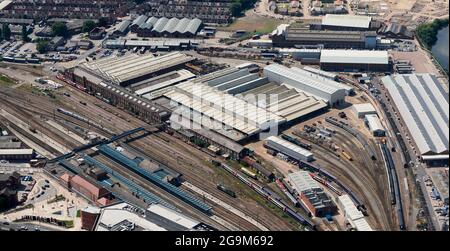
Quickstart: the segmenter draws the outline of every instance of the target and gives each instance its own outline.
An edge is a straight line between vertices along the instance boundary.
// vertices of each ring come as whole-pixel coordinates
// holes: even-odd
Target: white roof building
[[[321,189],[321,188],[317,182],[311,177],[307,171],[296,171],[298,172],[290,173],[288,174],[288,178],[291,184],[295,190],[299,193],[309,190],[314,189]]]
[[[357,64],[380,65],[389,65],[389,60],[388,51],[357,50],[335,50],[323,49],[321,52],[320,62],[323,63],[351,64]]]
[[[0,155],[32,155],[34,151],[33,149],[0,149]]]
[[[327,14],[322,20],[322,25],[329,26],[343,27],[356,28],[360,28],[369,29],[370,27],[371,17],[366,16],[348,15],[343,15]]]
[[[331,104],[341,101],[343,101],[346,95],[346,92],[344,88],[336,82],[316,75],[316,76],[308,72],[295,67],[289,68],[282,65],[276,64],[272,64],[265,67],[264,70],[264,75],[271,81],[279,83],[283,83],[287,85],[295,88],[305,92],[305,93],[310,94]]]
[[[341,209],[342,210],[345,217],[350,224],[359,231],[373,231],[369,224],[368,224],[361,211],[359,211],[353,202],[348,194],[344,194],[346,195],[339,196],[337,199],[338,204]]]
[[[313,159],[313,153],[305,149],[290,142],[275,136],[271,136],[266,139],[266,145],[292,158],[297,160],[308,161],[312,161]]]
[[[366,116],[364,115],[373,114],[377,114],[377,112],[375,108],[372,104],[368,103],[364,103],[362,104],[354,104],[353,106],[353,110],[358,117],[359,118],[363,118]]]
[[[354,227],[359,231],[373,231],[373,230],[368,223],[365,218],[363,218],[353,221]]]
[[[382,80],[397,108],[399,116],[403,118],[404,123],[415,142],[421,155],[442,155],[442,159],[448,159],[449,147],[449,97],[435,76],[430,74],[403,74],[399,75],[382,77]]]
[[[371,133],[375,136],[384,136],[385,130],[381,123],[380,119],[379,118],[376,114],[367,114],[369,115],[365,115],[365,121]]]
[[[345,217],[350,221],[358,220],[359,219],[364,218],[364,216],[361,211],[359,211],[353,202],[348,194],[344,194],[346,195],[339,196],[337,199],[338,203]]]

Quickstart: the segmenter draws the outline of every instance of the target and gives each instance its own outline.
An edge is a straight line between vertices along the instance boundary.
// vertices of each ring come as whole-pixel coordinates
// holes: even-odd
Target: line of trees
[[[446,19],[435,19],[433,22],[429,23],[425,23],[418,26],[416,30],[416,34],[420,39],[424,45],[427,49],[431,49],[432,46],[436,43],[439,30],[449,25],[449,20],[448,18]]]

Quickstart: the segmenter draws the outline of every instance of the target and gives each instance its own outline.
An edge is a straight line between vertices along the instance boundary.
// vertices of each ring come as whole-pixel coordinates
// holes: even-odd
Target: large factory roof
[[[360,28],[364,28],[369,29],[371,20],[371,17],[366,16],[346,15],[327,14],[322,20],[322,25],[333,26],[343,27]]]
[[[265,67],[264,72],[266,76],[275,74],[291,80],[296,83],[302,84],[299,86],[293,86],[297,88],[303,86],[308,87],[305,89],[315,90],[331,95],[344,90],[337,82],[315,76],[305,71],[295,67],[289,68],[285,66],[277,64],[272,64]],[[326,97],[320,96],[318,97],[323,99]],[[311,92],[312,96],[316,93]],[[308,93],[310,91],[304,90]]]
[[[388,51],[382,51],[360,50],[329,50],[325,49],[321,51],[321,55],[320,62],[323,63],[351,64],[375,64],[388,65],[389,61]]]
[[[446,154],[448,159],[449,141],[449,99],[447,94],[436,77],[430,74],[401,74],[399,75],[383,77],[382,80],[398,110],[418,148],[419,152],[423,155]]]
[[[272,121],[277,124],[285,121],[285,119],[273,113],[267,111],[259,107],[249,103],[232,95],[227,94],[205,84],[196,84],[192,82],[186,82],[180,84],[173,90],[165,94],[169,98],[183,105],[192,109],[200,114],[214,119],[221,122],[226,125],[235,128],[244,133],[251,135],[257,133],[263,127]]]
[[[131,21],[129,20],[123,20],[118,26],[116,29],[116,31],[123,33],[127,30],[131,23]]]
[[[307,171],[298,171],[296,172],[290,173],[289,172],[288,177],[294,189],[299,193],[301,193],[308,190],[315,189],[322,189],[315,180],[311,177]]]
[[[140,88],[138,89],[136,88],[135,94],[139,95],[143,95],[152,92],[156,90],[161,89],[174,84],[190,79],[195,77],[195,74],[194,74],[187,70],[182,69],[175,72],[172,72],[158,76],[154,78],[138,83],[138,84]]]
[[[365,115],[365,120],[366,120],[368,125],[371,132],[378,131],[384,131],[384,127],[382,125],[380,120],[376,114],[367,114],[369,115]]]
[[[376,33],[369,32],[353,31],[344,31],[322,30],[313,30],[292,28],[288,27],[285,33],[285,39],[289,40],[316,41],[324,41],[322,42],[331,41],[340,41],[344,42],[347,41],[351,41],[364,42],[367,35],[376,35]]]
[[[275,136],[271,136],[267,138],[266,141],[272,142],[276,144],[280,145],[286,148],[303,156],[310,157],[314,156],[312,155],[314,154],[305,149],[290,142]]]
[[[197,18],[191,19],[186,18],[180,19],[174,17],[170,19],[163,17],[161,18],[151,17],[142,21],[141,16],[135,19],[136,25],[138,25],[140,29],[147,29],[159,33],[167,32],[168,33],[192,34],[196,34],[202,24],[201,20]]]
[[[0,149],[0,155],[32,155],[34,151],[33,149]]]
[[[178,52],[174,52],[158,57],[153,57],[151,54],[143,56],[132,54],[122,57],[109,57],[95,61],[83,63],[82,67],[86,68],[93,71],[114,83],[119,84],[126,81],[152,74],[165,69],[186,63],[194,60],[194,58]]]
[[[359,219],[364,218],[364,216],[361,211],[359,211],[348,194],[343,194],[345,195],[342,195],[337,198],[338,202],[338,204],[343,208],[341,208],[343,211],[346,218],[350,221],[358,220]]]

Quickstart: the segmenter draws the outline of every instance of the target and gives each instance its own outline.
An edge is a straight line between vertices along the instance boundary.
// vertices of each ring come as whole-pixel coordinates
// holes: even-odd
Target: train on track
[[[405,225],[403,212],[403,208],[402,204],[399,184],[394,162],[392,158],[392,156],[386,144],[382,144],[381,146],[382,150],[385,160],[385,162],[388,168],[388,173],[390,177],[390,180],[392,180],[391,185],[391,197],[393,201],[396,205],[398,221],[400,230],[405,230]]]
[[[367,142],[361,134],[346,123],[342,121],[340,121],[335,118],[331,117],[327,117],[326,119],[325,117],[325,121],[337,127],[341,128],[353,136],[356,137],[359,142],[364,146],[364,150],[368,152],[369,155],[372,160],[376,160],[376,156],[375,151]]]
[[[229,188],[225,186],[222,184],[218,184],[217,187],[217,189],[221,191],[234,198],[236,198],[237,197],[235,192]]]
[[[224,168],[228,172],[237,178],[267,200],[269,201],[282,210],[288,215],[304,226],[309,228],[311,230],[316,230],[316,226],[310,219],[306,218],[301,215],[296,211],[288,206],[285,202],[281,200],[281,198],[272,191],[255,183],[248,179],[238,172],[229,166],[225,164],[212,160],[214,165]]]

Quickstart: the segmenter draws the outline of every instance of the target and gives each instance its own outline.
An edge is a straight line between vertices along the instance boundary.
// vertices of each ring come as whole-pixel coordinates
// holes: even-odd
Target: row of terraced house
[[[223,24],[228,23],[232,20],[231,9],[232,0],[193,0],[195,1],[187,0],[155,0],[153,1],[147,1],[146,5],[148,13],[146,13],[148,16],[165,17],[170,19],[174,17],[179,19],[184,18],[194,19],[195,18],[201,19],[205,23],[216,23]]]
[[[106,17],[112,20],[118,17],[126,16],[129,11],[133,9],[134,1],[128,0],[98,0],[94,1],[90,0],[14,0],[16,1],[5,0],[2,4],[0,10],[0,16],[6,18],[14,18],[45,19],[49,18],[62,17],[70,19],[95,19],[101,17]],[[153,0],[147,1],[135,8],[138,13],[156,17],[177,18],[199,19],[206,23],[217,23],[222,24],[229,23],[232,18],[230,8],[233,0]]]
[[[70,19],[96,19],[100,17],[105,17],[113,20],[118,17],[125,16],[132,5],[132,1],[126,0],[98,0],[94,1],[90,0],[17,0],[13,1],[6,1],[1,8],[0,13],[1,17],[16,18],[45,19],[49,18],[62,17]]]

